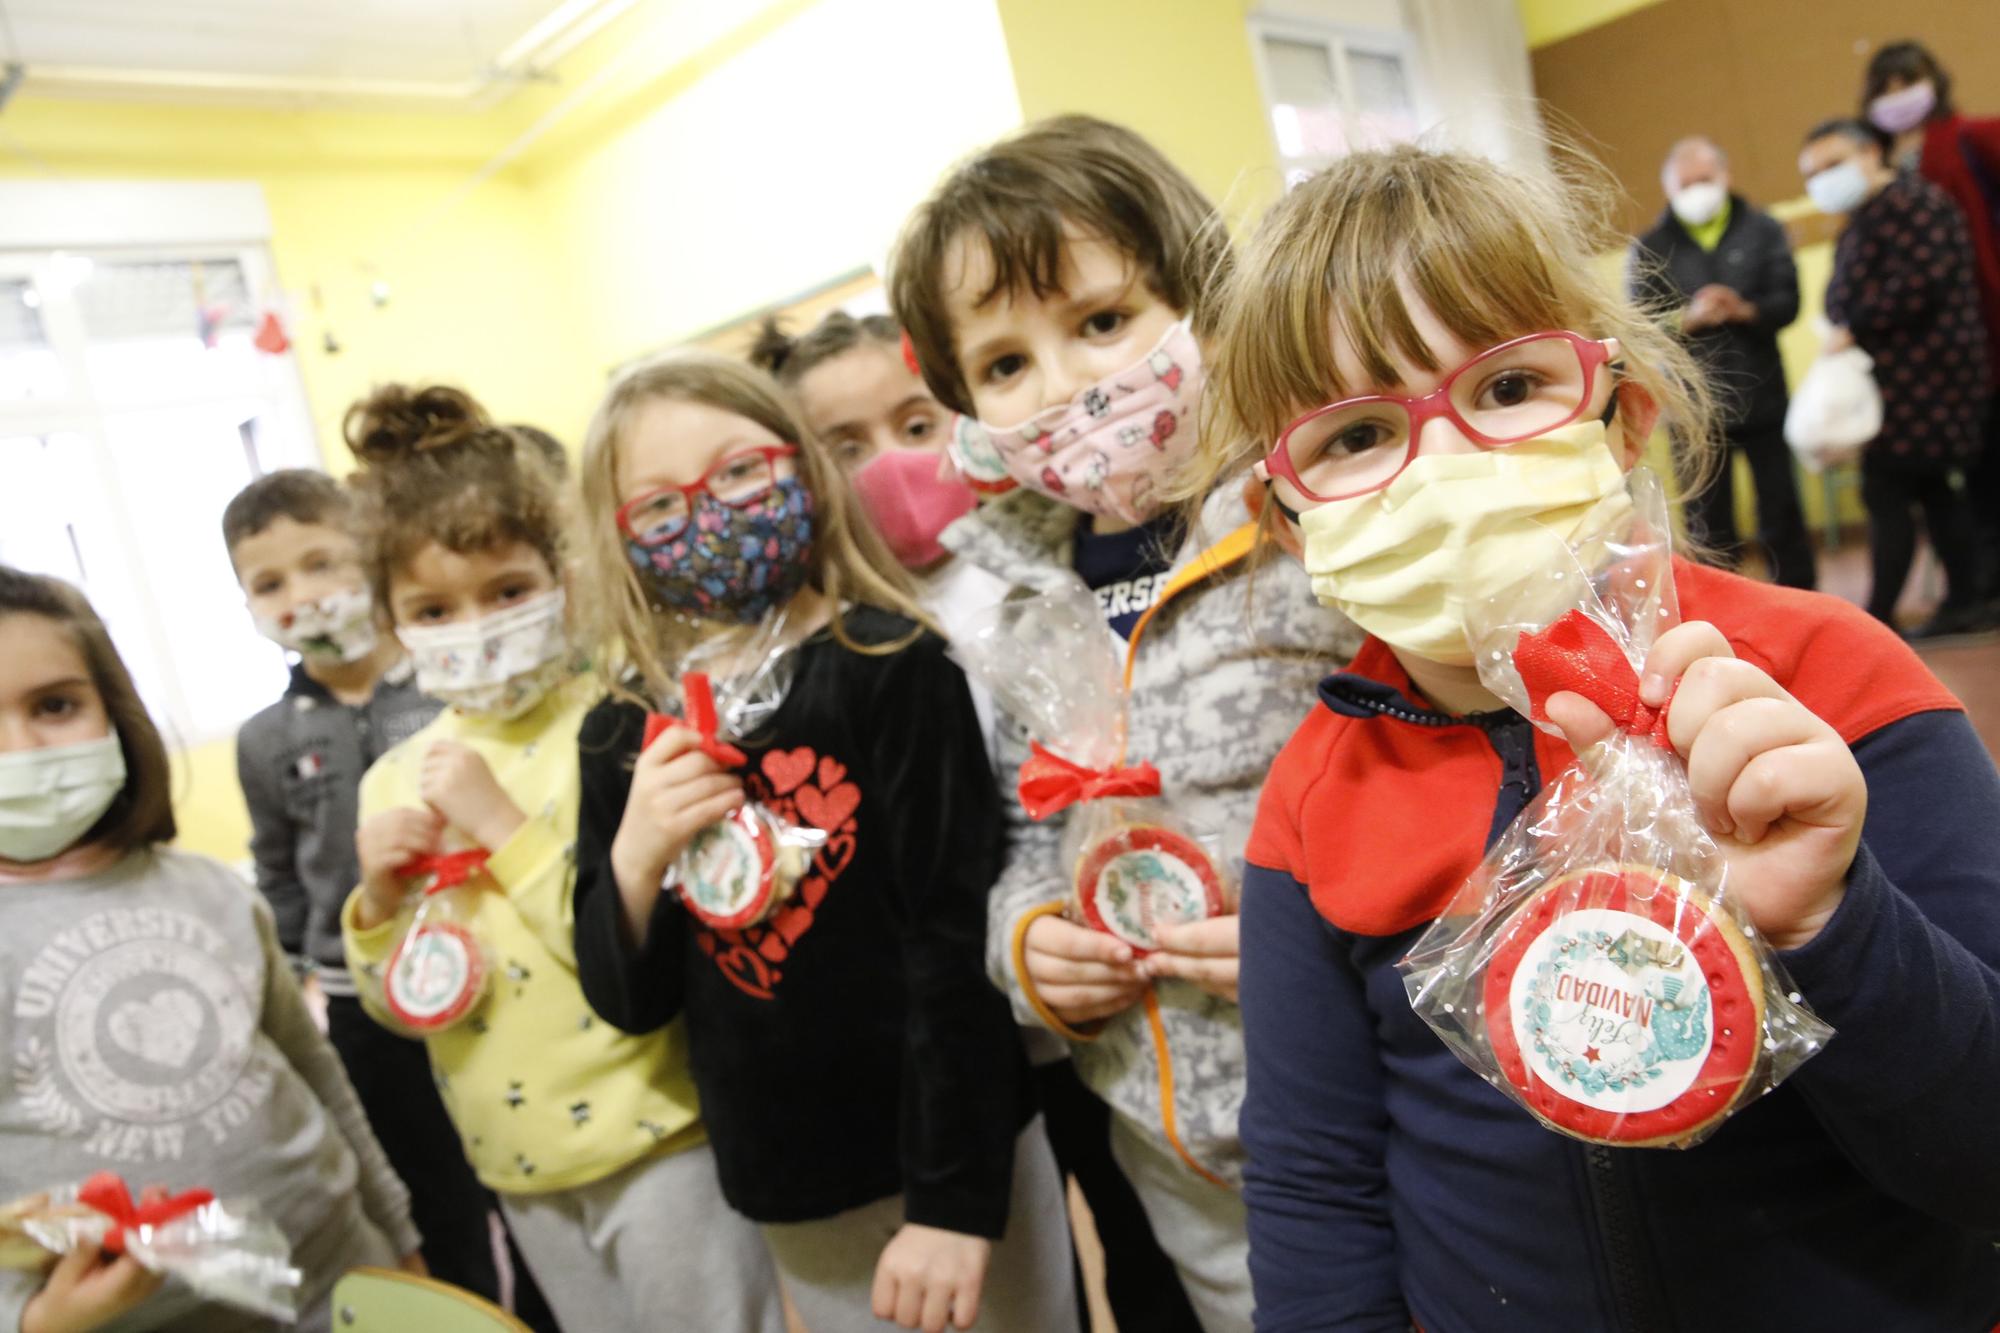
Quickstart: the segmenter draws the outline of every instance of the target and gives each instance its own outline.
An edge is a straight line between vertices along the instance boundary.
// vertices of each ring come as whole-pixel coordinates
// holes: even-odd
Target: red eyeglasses
[[[695,484],[662,486],[632,499],[616,510],[617,525],[626,536],[646,547],[657,546],[673,540],[688,526],[696,496],[705,494],[720,503],[737,508],[749,507],[769,493],[779,481],[793,476],[796,468],[787,462],[781,469],[780,462],[797,456],[796,444],[750,446],[721,458]]]
[[[1453,370],[1435,390],[1419,397],[1375,395],[1340,400],[1299,417],[1288,426],[1265,461],[1270,476],[1297,492],[1296,502],[1319,504],[1358,497],[1386,488],[1416,458],[1424,425],[1437,415],[1447,417],[1475,444],[1488,449],[1519,443],[1574,422],[1589,408],[1598,369],[1611,361],[1615,344],[1566,331],[1550,331],[1524,336],[1491,348]]]

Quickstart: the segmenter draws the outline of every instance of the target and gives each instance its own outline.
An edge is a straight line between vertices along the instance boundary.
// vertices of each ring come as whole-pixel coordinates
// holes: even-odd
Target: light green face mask
[[[68,849],[102,818],[125,785],[127,770],[119,738],[115,731],[102,738],[70,746],[39,748],[0,753],[0,859],[21,863],[47,860]]]

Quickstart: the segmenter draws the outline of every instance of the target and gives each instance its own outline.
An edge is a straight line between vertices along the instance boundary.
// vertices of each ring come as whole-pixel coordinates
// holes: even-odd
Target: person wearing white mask
[[[1628,259],[1628,284],[1635,299],[1665,322],[1714,375],[1721,396],[1720,419],[1732,455],[1740,451],[1750,463],[1757,501],[1757,533],[1773,582],[1810,589],[1816,582],[1814,557],[1798,495],[1791,453],[1781,434],[1789,400],[1777,335],[1798,313],[1798,284],[1789,241],[1779,223],[1732,191],[1727,155],[1711,140],[1696,135],[1676,142],[1665,159],[1661,180],[1669,205],[1654,226],[1636,241]],[[1744,554],[1735,516],[1733,465],[1719,468],[1706,485],[1686,497],[1689,531],[1720,564],[1734,568]]]
[[[387,751],[361,779],[357,841],[360,881],[340,914],[346,957],[364,1008],[379,1024],[423,1036],[441,1094],[476,1176],[497,1195],[511,1231],[561,1326],[569,1330],[782,1333],[775,1273],[759,1233],[724,1204],[699,1113],[684,1031],[638,1039],[593,1018],[576,970],[571,920],[581,779],[577,736],[584,715],[599,697],[571,628],[567,495],[546,453],[452,387],[390,385],[350,408],[344,433],[363,466],[353,481],[362,571],[413,663],[418,687],[447,706],[432,723]],[[446,887],[450,865],[465,885],[463,916],[424,935],[407,928],[423,889]]]
[[[1912,41],[1897,41],[1881,47],[1868,63],[1861,100],[1861,113],[1872,125],[1893,137],[1892,157],[1897,166],[1917,173],[1951,197],[1965,214],[1976,259],[1996,397],[1988,405],[1985,447],[1981,458],[1969,469],[1967,493],[1981,551],[1982,592],[1988,598],[2000,597],[2000,116],[1966,116],[1955,104],[1952,77],[1928,48]]]
[[[1883,427],[1862,455],[1863,499],[1869,515],[1873,573],[1869,610],[1887,624],[1891,621],[1915,554],[1915,513],[1921,511],[1927,536],[1945,569],[1948,592],[1934,619],[1911,632],[1917,638],[1992,628],[1996,619],[1981,595],[1964,475],[1983,452],[1982,420],[1990,391],[1988,344],[1981,315],[1974,255],[1963,216],[1944,193],[1918,175],[1896,172],[1888,163],[1885,135],[1859,120],[1833,120],[1816,127],[1807,137],[1798,161],[1808,194],[1823,212],[1848,218],[1836,247],[1826,304],[1833,349],[1857,343],[1869,354],[1883,403]]]

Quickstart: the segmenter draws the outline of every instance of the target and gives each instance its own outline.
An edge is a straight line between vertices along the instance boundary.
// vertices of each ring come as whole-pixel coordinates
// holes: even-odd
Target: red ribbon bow
[[[1579,610],[1571,610],[1544,630],[1521,635],[1514,652],[1515,665],[1528,692],[1534,720],[1546,720],[1545,700],[1561,690],[1577,693],[1604,711],[1619,728],[1633,735],[1648,736],[1663,748],[1672,749],[1667,730],[1667,715],[1673,694],[1657,708],[1641,701],[1638,677],[1621,647],[1602,626]]]
[[[691,726],[700,734],[699,749],[723,768],[737,768],[747,763],[747,757],[742,750],[718,738],[718,717],[710,678],[705,672],[689,672],[683,678],[683,691],[689,718],[685,721],[660,713],[649,714],[642,742],[642,751],[670,727]]]
[[[101,1250],[114,1255],[124,1253],[127,1229],[159,1226],[190,1213],[213,1201],[215,1196],[206,1189],[196,1189],[135,1205],[125,1182],[116,1173],[98,1172],[89,1178],[78,1191],[78,1201],[110,1218],[113,1224],[102,1241]]]
[[[490,854],[486,849],[474,848],[458,852],[426,855],[414,858],[399,868],[398,874],[405,878],[432,877],[424,891],[427,896],[467,883],[473,875],[485,870]]]
[[[1160,795],[1161,781],[1158,772],[1150,763],[1096,770],[1076,764],[1044,748],[1039,742],[1031,742],[1031,757],[1020,766],[1017,789],[1023,807],[1031,818],[1039,821],[1077,802],[1113,797],[1148,797]]]

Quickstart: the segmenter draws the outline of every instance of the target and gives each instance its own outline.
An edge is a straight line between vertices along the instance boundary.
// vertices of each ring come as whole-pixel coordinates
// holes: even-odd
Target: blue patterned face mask
[[[664,544],[649,546],[628,538],[625,548],[648,590],[661,605],[711,619],[753,623],[790,600],[806,583],[813,540],[813,496],[801,478],[783,479],[750,504],[737,508],[706,494],[697,497],[688,525]]]

